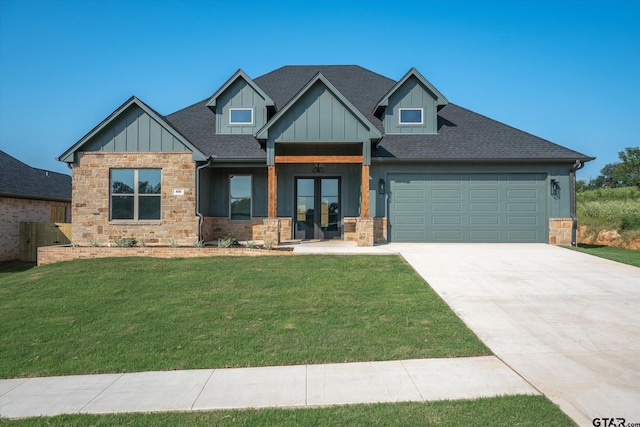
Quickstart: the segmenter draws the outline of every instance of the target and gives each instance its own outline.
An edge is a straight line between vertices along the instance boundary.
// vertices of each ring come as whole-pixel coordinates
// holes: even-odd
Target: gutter
[[[204,219],[204,215],[200,211],[200,171],[206,167],[210,167],[214,156],[209,156],[206,163],[196,168],[196,214],[199,218],[198,235],[198,242],[203,241],[203,237],[202,230]]]
[[[572,230],[571,245],[575,247],[577,246],[577,217],[576,194],[576,171],[581,169],[585,166],[584,161],[576,160],[575,163],[570,170],[570,214],[572,221]]]

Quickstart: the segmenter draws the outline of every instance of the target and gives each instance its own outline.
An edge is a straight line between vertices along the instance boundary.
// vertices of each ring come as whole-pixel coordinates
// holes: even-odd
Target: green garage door
[[[545,174],[511,174],[505,175],[483,174],[394,174],[389,176],[390,188],[389,211],[389,221],[391,240],[397,242],[548,242],[548,226]]]

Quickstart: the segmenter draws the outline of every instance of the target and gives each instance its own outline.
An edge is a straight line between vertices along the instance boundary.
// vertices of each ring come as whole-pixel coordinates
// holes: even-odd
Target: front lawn
[[[640,251],[636,250],[613,247],[607,246],[593,245],[579,244],[578,247],[573,247],[570,249],[607,259],[634,266],[640,267]]]
[[[0,374],[1,378],[182,369],[305,364],[315,363],[488,355],[489,351],[432,290],[399,256],[328,256],[222,257],[191,259],[130,258],[82,260],[47,265],[0,277],[0,305],[2,313],[2,332],[0,336]]]
[[[199,412],[91,415],[69,415],[34,418],[13,421],[10,425],[23,426],[123,426],[127,425],[144,426],[210,426],[387,426],[391,425],[404,426],[518,426],[522,427],[553,426],[568,426],[575,425],[572,420],[544,396],[503,396],[501,397],[454,401],[389,403],[370,405],[356,405],[319,408],[287,409],[274,408],[255,410],[234,410]]]

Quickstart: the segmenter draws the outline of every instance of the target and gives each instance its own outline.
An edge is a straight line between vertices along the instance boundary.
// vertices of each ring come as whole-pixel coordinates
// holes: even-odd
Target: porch
[[[254,241],[270,241],[275,244],[296,240],[341,240],[355,243],[360,246],[370,246],[387,241],[387,220],[382,217],[371,217],[369,207],[371,194],[369,165],[363,164],[363,155],[276,155],[273,165],[254,163],[209,162],[209,166],[200,170],[199,211],[203,216],[202,237],[205,241],[212,241],[232,235],[239,240]],[[361,152],[362,144],[357,149]]]

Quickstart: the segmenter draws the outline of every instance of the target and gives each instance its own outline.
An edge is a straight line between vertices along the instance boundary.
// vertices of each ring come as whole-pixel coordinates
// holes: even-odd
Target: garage
[[[390,174],[389,217],[389,229],[391,241],[398,242],[548,242],[548,225],[546,179],[546,174]]]

